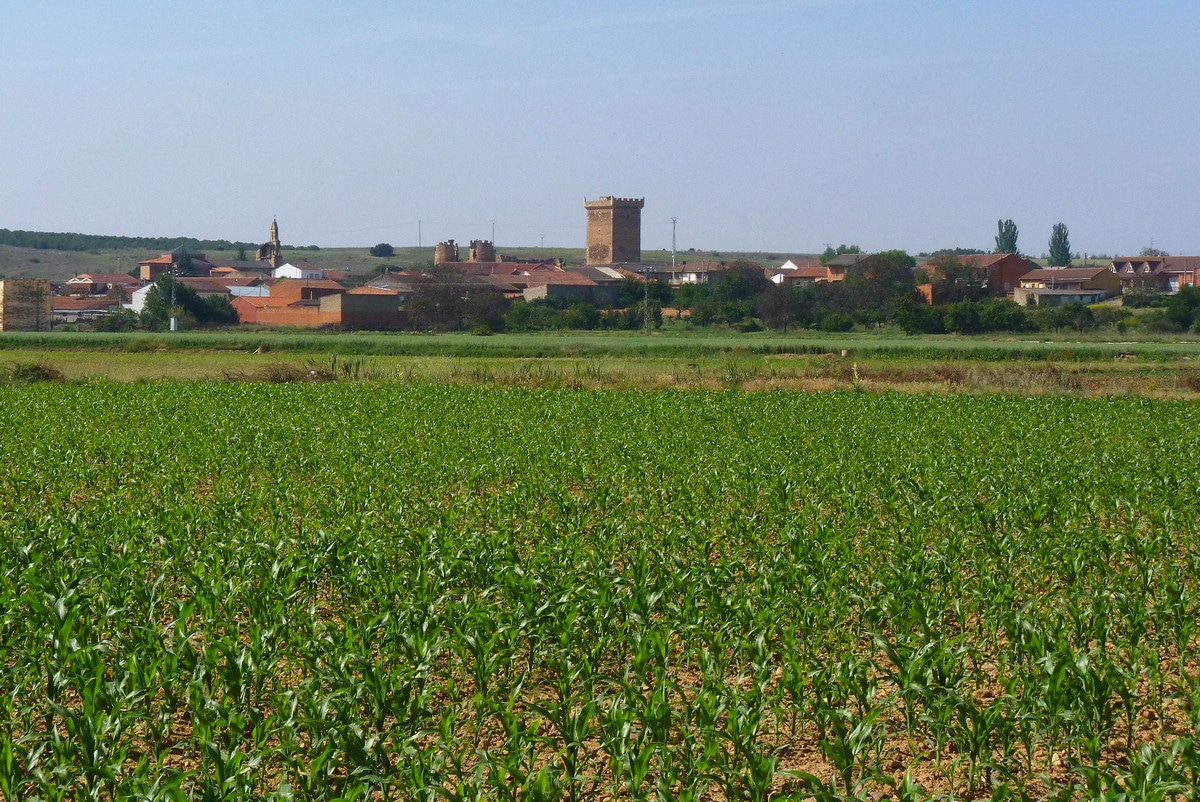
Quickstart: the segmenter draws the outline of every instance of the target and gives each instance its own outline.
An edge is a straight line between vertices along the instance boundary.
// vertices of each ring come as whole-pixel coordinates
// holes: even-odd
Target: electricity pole
[[[177,268],[173,265],[170,272],[172,279],[171,283],[170,310],[170,318],[169,329],[172,333],[177,331],[176,304],[176,292]]]
[[[671,217],[672,227],[672,249],[671,247],[672,282],[675,282],[676,262],[676,225],[678,218],[676,217]]]
[[[650,320],[649,297],[649,264],[645,264],[643,273],[644,285],[644,297],[643,312],[645,331],[647,337],[650,333]]]

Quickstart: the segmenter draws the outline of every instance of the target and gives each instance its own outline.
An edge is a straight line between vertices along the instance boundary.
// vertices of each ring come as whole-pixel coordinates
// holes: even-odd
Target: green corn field
[[[403,383],[256,384],[100,383],[0,387],[0,799],[368,800],[1196,799],[1200,773],[1200,404],[1136,399],[527,389]]]

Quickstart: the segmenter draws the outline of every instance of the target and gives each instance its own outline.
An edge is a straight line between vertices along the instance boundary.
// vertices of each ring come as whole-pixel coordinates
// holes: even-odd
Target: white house
[[[829,278],[827,268],[818,261],[795,258],[784,262],[779,268],[767,271],[769,279],[774,283],[778,285],[786,284],[805,285],[821,281],[825,281]]]
[[[309,267],[299,267],[290,263],[286,263],[273,270],[273,277],[277,279],[281,279],[285,278],[307,280],[324,280],[324,271]]]
[[[132,291],[129,302],[123,305],[123,308],[130,310],[136,313],[141,314],[145,304],[147,293],[156,285],[151,283]]]

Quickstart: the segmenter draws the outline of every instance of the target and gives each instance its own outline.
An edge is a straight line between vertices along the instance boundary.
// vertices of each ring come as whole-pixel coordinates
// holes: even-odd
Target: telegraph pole
[[[675,282],[676,262],[676,225],[678,218],[676,217],[671,217],[672,227],[672,249],[671,247],[672,282]]]
[[[177,270],[176,266],[172,266],[171,274],[172,278],[171,286],[170,307],[170,318],[169,329],[172,333],[177,331],[176,304],[176,294]]]
[[[646,336],[650,335],[650,321],[649,298],[649,264],[645,264],[643,273],[644,285],[644,297],[643,312],[645,331]]]

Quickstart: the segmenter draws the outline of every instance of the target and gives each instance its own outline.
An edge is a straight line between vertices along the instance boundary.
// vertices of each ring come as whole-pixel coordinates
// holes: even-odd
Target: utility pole
[[[644,297],[643,312],[645,331],[647,337],[650,333],[650,321],[649,298],[649,264],[645,264],[643,273],[644,285]]]
[[[678,218],[676,217],[671,217],[672,227],[672,246],[671,248],[672,282],[676,281],[675,271],[676,273],[676,225]]]
[[[170,307],[170,318],[169,329],[172,333],[177,331],[176,304],[176,293],[177,269],[173,264],[170,274],[172,278],[171,286]]]
[[[422,222],[419,218],[418,223],[418,247],[420,248],[422,245]]]
[[[495,223],[496,223],[495,219],[491,219],[491,240],[493,247],[496,243],[495,236]]]

